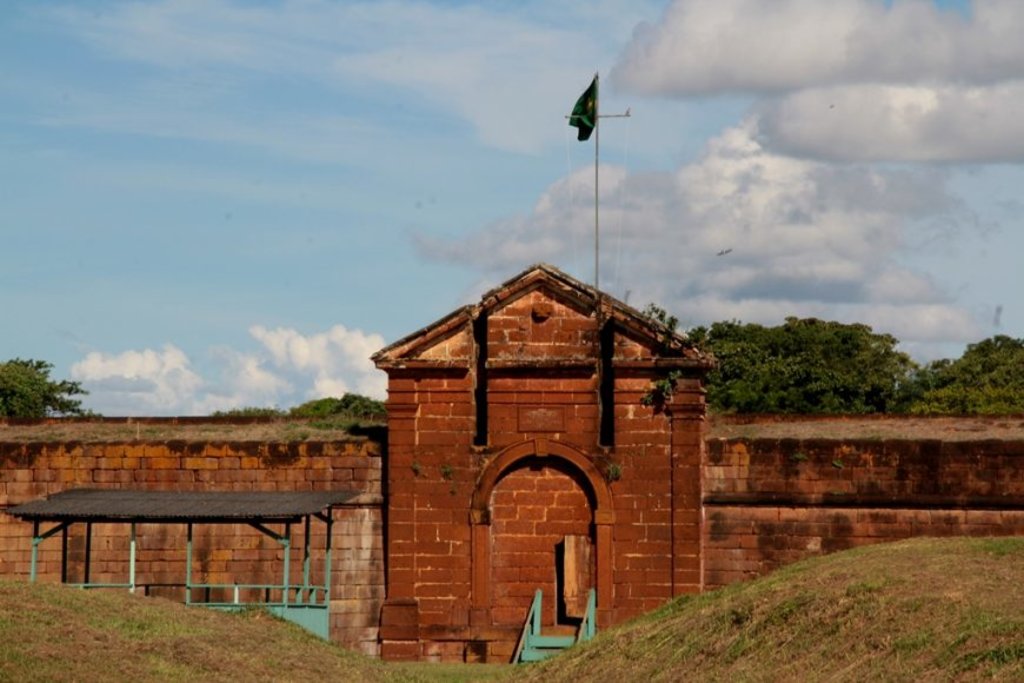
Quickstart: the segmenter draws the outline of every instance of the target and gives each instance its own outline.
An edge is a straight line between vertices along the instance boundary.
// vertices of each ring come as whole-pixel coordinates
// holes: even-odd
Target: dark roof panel
[[[173,520],[187,521],[236,520],[242,522],[251,520],[292,519],[320,512],[333,505],[345,503],[359,494],[354,491],[310,492],[277,492],[153,491],[98,489],[73,489],[8,509],[9,514],[28,520],[69,520],[119,519],[140,521]]]

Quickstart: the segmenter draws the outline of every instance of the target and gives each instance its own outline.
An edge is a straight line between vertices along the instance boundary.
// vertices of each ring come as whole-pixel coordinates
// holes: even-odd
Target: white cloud
[[[385,345],[383,337],[374,333],[367,334],[359,330],[350,330],[338,324],[324,332],[306,336],[293,329],[281,327],[270,329],[257,325],[250,328],[250,334],[269,351],[271,360],[279,371],[304,378],[306,382],[312,381],[312,386],[307,392],[307,399],[331,395],[339,395],[349,391],[377,397],[383,396],[385,388],[385,376],[372,365],[370,356]]]
[[[924,162],[1016,161],[1024,158],[1024,81],[984,87],[944,86],[938,87],[908,86],[857,85],[805,90],[763,103],[758,108],[764,140],[775,150],[789,154],[825,159],[863,161],[888,160]]]
[[[783,0],[767,3],[757,0],[675,0],[657,25],[640,27],[613,72],[613,80],[628,89],[643,93],[683,97],[736,93],[770,98],[756,105],[763,143],[785,154],[835,160],[941,162],[1002,162],[1024,160],[1024,31],[1024,4],[1013,0],[976,0],[968,17],[922,0],[896,0],[889,6],[879,0]]]
[[[772,154],[758,142],[756,123],[753,119],[710,140],[703,157],[672,172],[628,175],[620,168],[607,167],[602,174],[602,287],[623,296],[629,289],[632,303],[660,302],[689,325],[733,318],[776,325],[789,315],[822,317],[876,324],[904,339],[965,341],[977,337],[977,325],[928,278],[901,264],[899,257],[933,221],[960,219],[964,208],[945,190],[945,173],[930,169],[909,170],[833,165]],[[551,186],[528,215],[501,221],[466,239],[449,242],[420,238],[420,249],[430,257],[482,268],[485,272],[507,274],[532,261],[570,262],[575,244],[592,245],[593,207],[588,193],[593,187],[589,172],[582,171]]]
[[[183,351],[171,344],[167,344],[160,350],[145,349],[141,351],[131,350],[116,354],[89,352],[83,360],[74,364],[71,369],[72,378],[81,382],[94,396],[87,401],[90,406],[96,405],[97,399],[103,406],[103,411],[120,415],[143,414],[162,414],[188,408],[204,386],[202,378],[192,369],[190,361]]]
[[[879,0],[775,0],[675,0],[657,25],[643,25],[636,31],[612,76],[623,85],[640,92],[680,95],[780,91],[846,83],[991,82],[1024,77],[1024,43],[1018,38],[1024,30],[1024,6],[1015,0],[976,0],[970,19],[922,0],[894,0],[889,7]]]
[[[85,402],[88,407],[106,415],[205,415],[215,411],[250,406],[287,408],[311,399],[353,392],[377,398],[384,398],[386,377],[372,365],[369,356],[385,345],[382,336],[336,325],[325,332],[305,336],[289,328],[268,329],[258,325],[250,329],[251,336],[263,346],[256,352],[219,347],[210,350],[210,371],[202,375],[184,351],[169,343],[160,350],[130,350],[115,354],[94,351],[72,366],[71,376],[90,392]]]

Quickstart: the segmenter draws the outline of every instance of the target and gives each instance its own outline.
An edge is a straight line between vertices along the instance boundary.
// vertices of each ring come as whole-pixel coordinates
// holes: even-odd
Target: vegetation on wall
[[[306,417],[313,418],[335,416],[341,415],[355,418],[370,419],[382,419],[387,415],[383,402],[356,393],[347,393],[340,398],[331,397],[313,400],[292,408],[288,414],[292,417]]]
[[[80,415],[84,413],[81,407],[81,401],[73,397],[87,393],[78,382],[63,380],[59,381],[51,380],[50,375],[53,365],[45,361],[17,358],[0,363],[0,417],[27,418],[41,418],[66,415]]]
[[[384,402],[354,393],[347,393],[341,397],[329,397],[311,400],[287,410],[264,407],[246,407],[214,412],[213,417],[270,417],[311,419],[333,427],[340,421],[349,423],[382,421],[386,416]]]

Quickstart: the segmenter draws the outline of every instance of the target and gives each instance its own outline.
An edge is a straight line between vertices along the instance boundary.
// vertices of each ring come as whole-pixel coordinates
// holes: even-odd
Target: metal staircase
[[[556,626],[547,634],[542,633],[541,626],[542,600],[542,590],[538,589],[528,612],[513,659],[514,663],[534,662],[543,660],[577,643],[592,639],[596,632],[595,614],[596,610],[596,594],[593,588],[589,592],[586,611],[579,627]]]

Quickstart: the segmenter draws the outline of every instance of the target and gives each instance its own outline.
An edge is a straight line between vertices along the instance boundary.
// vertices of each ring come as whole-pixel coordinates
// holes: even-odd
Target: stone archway
[[[600,611],[605,613],[612,608],[612,547],[612,525],[614,521],[611,492],[603,476],[590,458],[580,451],[563,443],[544,439],[532,439],[506,448],[491,460],[480,475],[471,501],[472,551],[472,577],[471,620],[474,625],[491,625],[491,581],[492,573],[490,500],[495,488],[505,475],[530,461],[544,462],[549,457],[562,468],[576,474],[576,479],[585,485],[593,509],[593,513],[597,599]]]

